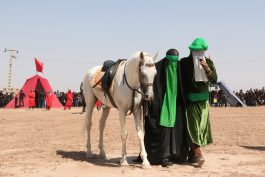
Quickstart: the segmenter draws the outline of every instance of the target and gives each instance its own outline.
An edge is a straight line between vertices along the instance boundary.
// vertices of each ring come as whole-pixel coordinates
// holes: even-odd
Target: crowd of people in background
[[[57,91],[53,93],[55,94],[62,105],[63,105],[65,109],[69,109],[72,107],[79,107],[83,106],[83,99],[81,93],[82,92],[71,92],[71,89],[66,92],[60,92],[58,89]],[[29,107],[32,108],[45,108],[50,109],[51,105],[50,106],[51,98],[51,94],[49,90],[46,94],[44,91],[39,93],[37,93],[32,90],[28,96],[30,98],[29,101]],[[22,89],[17,93],[19,94],[11,93],[4,93],[0,90],[0,108],[5,107],[14,97],[15,99],[15,108],[23,108],[25,103],[24,102],[25,95]]]
[[[7,105],[13,98],[15,94],[13,93],[3,93],[3,91],[0,91],[0,108],[5,107],[5,105]]]
[[[82,96],[81,92],[72,92],[72,97],[73,98],[68,98],[71,97],[68,90],[68,92],[61,92],[57,90],[55,93],[55,94],[62,105],[67,108],[69,107],[69,103],[70,99],[72,100],[72,106],[75,107],[79,107],[83,106],[82,97]],[[69,101],[68,102],[68,106],[67,106],[66,102],[67,104],[67,97]]]
[[[240,92],[235,92],[235,93],[240,99],[242,101],[248,106],[258,106],[265,105],[265,87],[261,88],[263,89],[250,89],[245,91],[245,92],[242,90],[238,91]]]
[[[245,92],[242,90],[234,92],[237,97],[244,103],[248,106],[258,106],[265,105],[265,87],[261,88],[263,89],[250,89],[245,91]],[[70,92],[72,91],[62,92],[58,90],[57,91],[53,93],[55,94],[60,102],[64,107],[66,109],[68,109],[72,107],[81,107],[84,105],[84,101],[81,92]],[[20,108],[24,107],[24,99],[25,95],[22,90],[17,95],[14,93],[4,93],[0,90],[0,108],[5,107],[15,96],[16,108]],[[227,97],[221,90],[216,89],[211,91],[210,95],[211,105],[217,107],[225,107],[229,106],[228,102],[227,101]],[[39,92],[41,93],[35,93],[35,97],[31,100],[35,99],[35,103],[31,101],[33,105],[30,107],[39,108],[46,108],[46,97],[47,93],[43,92]],[[50,105],[48,102],[48,109],[50,109]]]
[[[245,91],[245,93],[242,89],[239,91],[234,91],[234,93],[245,105],[250,106],[260,106],[265,105],[265,87],[261,88],[263,89],[250,89]],[[212,90],[210,95],[211,105],[215,107],[225,107],[229,106],[228,100],[227,99],[227,95],[226,95],[221,91],[223,90],[214,89],[216,90]]]
[[[216,90],[212,90],[210,94],[210,97],[211,105],[215,107],[225,107],[229,106],[227,99],[227,95],[223,94],[222,90],[214,89]]]

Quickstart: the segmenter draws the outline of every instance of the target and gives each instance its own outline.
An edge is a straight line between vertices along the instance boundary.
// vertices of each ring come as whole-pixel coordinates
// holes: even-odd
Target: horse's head
[[[154,56],[145,55],[142,51],[140,54],[140,60],[141,58],[139,65],[139,79],[141,88],[143,92],[143,96],[144,100],[152,100],[154,95],[153,94],[153,83],[156,73],[155,63],[155,59],[157,58],[158,53]]]

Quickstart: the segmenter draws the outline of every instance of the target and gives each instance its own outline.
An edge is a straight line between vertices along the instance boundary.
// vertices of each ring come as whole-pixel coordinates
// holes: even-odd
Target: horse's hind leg
[[[103,135],[104,130],[107,117],[108,117],[110,110],[110,108],[108,107],[104,108],[103,109],[103,110],[99,123],[100,136],[99,137],[99,148],[100,150],[99,157],[101,157],[105,158],[106,156],[105,149],[104,151]]]
[[[85,126],[87,133],[87,143],[86,145],[87,149],[86,156],[89,158],[93,157],[93,155],[91,149],[91,145],[90,134],[92,123],[92,115],[94,107],[96,101],[96,97],[95,97],[93,92],[91,89],[90,92],[86,93],[86,98],[88,98],[84,101],[86,101],[87,112],[86,113]]]
[[[135,125],[138,137],[140,144],[140,152],[141,152],[140,154],[143,161],[142,163],[142,167],[145,168],[150,168],[150,164],[147,158],[147,154],[145,149],[144,140],[144,136],[142,123],[141,119],[142,111],[140,107],[136,109],[133,114],[134,114],[135,121]]]

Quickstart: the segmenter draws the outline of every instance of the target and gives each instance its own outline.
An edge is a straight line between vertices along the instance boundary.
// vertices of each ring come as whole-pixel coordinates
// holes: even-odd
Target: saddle
[[[119,60],[116,62],[115,62],[111,60],[108,60],[103,63],[103,65],[102,70],[100,71],[105,72],[101,80],[101,85],[104,91],[109,91],[111,84],[115,75],[120,62],[120,60]]]
[[[118,67],[122,61],[126,60],[124,59],[120,59],[115,62],[111,60],[108,60],[104,62],[102,68],[95,73],[94,78],[92,81],[93,88],[97,87],[99,86],[108,96],[111,102],[114,107],[117,107],[110,93],[112,92],[112,82],[114,78],[117,71]]]

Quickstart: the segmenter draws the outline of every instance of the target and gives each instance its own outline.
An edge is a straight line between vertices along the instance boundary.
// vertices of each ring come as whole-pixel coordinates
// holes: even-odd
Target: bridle
[[[144,65],[142,60],[141,62],[140,60],[138,67],[138,76],[140,84],[140,87],[142,92],[141,93],[143,97],[144,95],[144,94],[148,87],[153,87],[153,83],[149,82],[151,83],[145,82],[144,83],[143,78],[141,74],[142,74],[141,66],[142,66]],[[154,67],[155,67],[155,64],[153,63],[148,63],[146,64],[145,65],[147,67],[151,67],[149,68]]]
[[[144,98],[144,94],[148,87],[153,87],[153,83],[145,82],[143,80],[141,66],[145,65],[143,61],[140,61],[138,67],[137,66],[138,78],[140,83],[139,87],[135,88],[132,88],[129,84],[127,80],[126,74],[125,70],[126,71],[127,62],[125,63],[124,70],[124,77],[123,77],[125,82],[128,87],[132,92],[132,103],[130,109],[130,113],[127,115],[129,115],[133,112],[135,104],[135,100],[134,100],[136,92],[142,95],[142,98]],[[144,66],[148,67],[155,67],[155,64],[151,64],[149,63]]]

